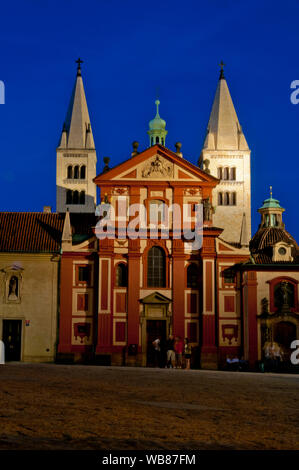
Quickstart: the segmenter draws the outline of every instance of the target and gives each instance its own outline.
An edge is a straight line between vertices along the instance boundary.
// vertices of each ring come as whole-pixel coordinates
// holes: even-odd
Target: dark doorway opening
[[[5,361],[21,361],[21,344],[22,324],[22,320],[3,320],[3,341],[5,345]]]
[[[166,320],[147,320],[146,330],[147,336],[147,367],[164,367],[166,362],[165,352],[166,332]],[[152,343],[158,338],[160,339],[160,353],[156,353]]]
[[[292,341],[296,339],[296,325],[290,322],[283,321],[276,324],[274,328],[274,341],[281,347],[284,354],[284,360],[289,362],[290,356],[293,351],[290,347]]]

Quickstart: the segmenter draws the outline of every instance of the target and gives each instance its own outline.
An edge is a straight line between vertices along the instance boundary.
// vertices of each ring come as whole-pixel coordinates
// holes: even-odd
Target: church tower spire
[[[213,220],[215,225],[224,229],[221,236],[225,241],[239,244],[248,245],[251,237],[251,222],[250,151],[236,112],[224,74],[224,63],[220,62],[220,74],[214,99],[208,124],[206,136],[201,154],[200,161],[208,161],[211,174],[219,179],[220,183],[213,191],[213,200],[216,210]]]
[[[159,108],[160,102],[158,99],[155,101],[156,107],[157,109],[155,118],[150,121],[149,124],[149,129],[147,132],[149,136],[150,142],[150,146],[152,146],[156,144],[159,144],[165,146],[165,142],[166,136],[168,132],[165,128],[166,126],[166,122],[162,119],[161,118],[159,114]]]
[[[70,212],[94,212],[96,203],[96,188],[92,180],[96,175],[96,152],[82,77],[81,65],[83,62],[80,58],[76,61],[77,65],[77,71],[75,83],[63,127],[60,141],[57,151],[57,212],[66,212],[67,208]]]

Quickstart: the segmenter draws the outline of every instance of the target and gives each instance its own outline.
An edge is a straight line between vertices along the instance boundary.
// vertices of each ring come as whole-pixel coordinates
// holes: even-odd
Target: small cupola
[[[272,197],[272,186],[270,186],[270,198],[264,200],[263,205],[258,211],[261,215],[261,221],[260,228],[265,228],[269,227],[276,228],[284,228],[284,224],[282,220],[282,213],[286,210],[281,207],[278,200]]]
[[[156,144],[159,144],[165,146],[165,142],[166,136],[168,132],[165,128],[166,128],[166,124],[165,120],[162,119],[159,114],[159,109],[160,101],[157,99],[155,102],[157,109],[155,118],[150,121],[149,124],[149,129],[147,132],[149,136],[150,140],[150,146],[152,146]]]

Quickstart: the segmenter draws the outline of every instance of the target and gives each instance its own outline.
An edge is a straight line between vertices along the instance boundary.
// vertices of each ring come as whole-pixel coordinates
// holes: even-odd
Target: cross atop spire
[[[226,64],[225,64],[222,60],[219,65],[220,65],[220,74],[219,79],[223,79],[225,78],[224,75],[224,71],[223,69]]]
[[[77,76],[80,76],[81,74],[81,65],[83,62],[84,61],[80,59],[80,56],[76,61],[77,65],[78,63],[77,68]]]

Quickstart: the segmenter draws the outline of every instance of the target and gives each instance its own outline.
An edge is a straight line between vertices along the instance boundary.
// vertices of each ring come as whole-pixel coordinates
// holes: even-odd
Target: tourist
[[[175,366],[175,359],[176,359],[174,347],[174,341],[175,343],[174,337],[173,335],[169,335],[169,337],[167,341],[166,342],[166,355],[167,353],[166,362],[166,368],[174,368]]]
[[[161,359],[161,346],[160,344],[161,342],[159,337],[157,337],[152,343],[152,344],[154,348],[154,366],[156,367],[160,367]]]
[[[5,363],[5,347],[4,342],[0,340],[0,365],[6,364]]]
[[[192,352],[190,343],[188,338],[185,338],[184,343],[184,349],[185,367],[186,369],[190,369],[191,356],[191,352]]]
[[[174,344],[176,359],[176,368],[182,369],[182,355],[184,348],[184,344],[181,338],[182,337],[177,337],[175,341],[175,346]]]

